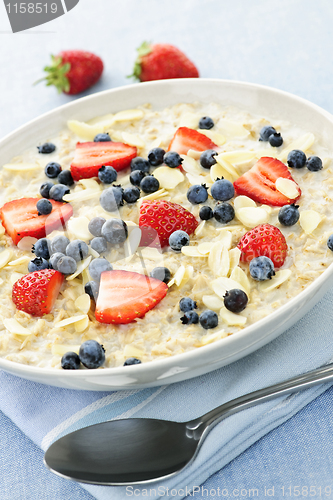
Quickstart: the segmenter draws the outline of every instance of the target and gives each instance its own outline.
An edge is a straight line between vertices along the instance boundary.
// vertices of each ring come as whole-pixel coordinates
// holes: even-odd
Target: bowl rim
[[[0,358],[0,368],[13,374],[14,368],[16,375],[20,376],[38,374],[40,379],[43,375],[47,377],[46,384],[50,376],[73,379],[85,379],[89,372],[89,378],[93,379],[110,376],[110,386],[114,377],[128,375],[133,376],[156,371],[157,366],[161,370],[167,371],[176,366],[181,366],[186,361],[191,361],[209,356],[210,353],[223,346],[228,346],[236,341],[249,337],[256,330],[272,322],[281,315],[281,310],[288,312],[322,286],[322,283],[327,281],[333,273],[333,261],[312,283],[282,306],[256,322],[233,334],[199,348],[195,348],[187,352],[135,365],[104,368],[92,370],[85,369],[77,370],[59,370],[55,368],[49,368],[27,365],[21,363]],[[260,84],[235,80],[208,78],[185,78],[181,79],[158,80],[150,82],[141,82],[106,90],[73,100],[44,113],[25,123],[3,137],[0,141],[0,148],[26,128],[35,126],[39,122],[65,110],[70,110],[95,99],[110,96],[121,91],[132,92],[139,87],[162,87],[168,85],[176,85],[180,82],[197,86],[203,86],[212,84],[225,85],[261,91],[267,91],[295,101],[312,109],[327,119],[333,124],[333,115],[316,104],[304,98],[283,90]],[[170,383],[169,377],[158,379],[160,385]],[[107,386],[98,390],[104,391],[108,390]],[[243,350],[249,350],[248,343]],[[127,385],[120,388],[126,390]],[[260,342],[254,341],[253,344]]]

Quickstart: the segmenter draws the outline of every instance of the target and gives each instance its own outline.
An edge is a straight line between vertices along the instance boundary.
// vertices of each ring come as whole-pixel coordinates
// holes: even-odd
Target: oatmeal
[[[330,265],[333,256],[326,243],[332,231],[332,152],[310,131],[302,130],[285,121],[273,121],[230,107],[198,104],[178,104],[162,111],[154,111],[149,105],[99,117],[84,123],[72,119],[58,137],[43,137],[43,141],[56,146],[54,151],[43,155],[36,148],[42,144],[39,137],[35,146],[2,167],[0,174],[1,195],[0,258],[0,356],[8,360],[43,367],[61,368],[61,357],[68,351],[78,352],[84,342],[95,339],[105,350],[104,367],[122,366],[130,357],[142,363],[186,352],[233,335],[271,313],[302,291]],[[47,293],[42,310],[36,312],[37,301],[28,309],[16,285],[26,276],[44,270],[53,293]],[[27,220],[27,212],[32,213],[42,194],[43,200],[32,220]],[[273,238],[275,247],[267,250],[265,235]],[[199,129],[199,119],[209,117],[207,127]],[[271,262],[268,274],[263,258]],[[168,212],[170,220],[163,219]]]

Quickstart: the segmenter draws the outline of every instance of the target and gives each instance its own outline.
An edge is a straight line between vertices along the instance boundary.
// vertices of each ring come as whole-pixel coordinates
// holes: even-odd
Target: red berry
[[[41,316],[50,313],[57,298],[62,284],[64,280],[64,276],[58,271],[51,269],[45,269],[33,272],[26,275],[21,278],[13,285],[12,294],[12,299],[15,305],[18,309],[34,316]]]
[[[168,44],[152,44],[144,42],[138,49],[138,57],[135,64],[132,76],[142,81],[147,81],[164,79],[183,78],[195,78],[199,77],[199,73],[195,65],[190,61],[186,55],[175,46]]]
[[[284,236],[278,228],[269,224],[263,224],[258,226],[257,226],[249,231],[242,237],[237,246],[241,251],[241,255],[240,260],[243,262],[249,262],[254,258],[261,256],[265,256],[271,259],[275,267],[278,268],[282,266],[286,258],[288,250],[288,247]]]
[[[155,307],[166,295],[168,287],[165,283],[159,280],[139,273],[121,270],[103,271],[101,278],[95,313],[97,321],[104,323],[126,324],[131,322],[138,318],[142,318],[147,312]]]
[[[177,130],[168,147],[168,151],[174,151],[180,154],[187,154],[188,150],[191,149],[197,151],[205,151],[209,149],[215,149],[219,147],[205,135],[193,129],[186,127],[181,127],[177,129]]]
[[[198,222],[192,214],[180,205],[172,202],[161,200],[156,200],[152,201],[148,200],[141,203],[140,210],[139,225],[142,231],[140,246],[146,246],[163,247],[169,245],[169,238],[172,233],[177,230],[183,230],[189,235],[193,233],[198,225]]]

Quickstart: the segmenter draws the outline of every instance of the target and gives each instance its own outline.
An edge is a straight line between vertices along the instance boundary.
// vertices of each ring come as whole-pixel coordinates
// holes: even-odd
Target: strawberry
[[[59,93],[61,92],[72,95],[80,93],[94,85],[100,78],[103,71],[103,63],[101,58],[89,52],[80,50],[69,50],[60,52],[57,56],[51,56],[52,61],[50,66],[46,66],[44,70],[48,75],[40,81],[45,80],[47,86],[53,85],[57,88]]]
[[[34,316],[41,316],[50,313],[57,298],[64,279],[64,275],[58,271],[51,269],[44,269],[39,271],[35,271],[24,276],[14,283],[12,291],[12,299],[17,309],[18,309]]]
[[[186,55],[175,46],[168,44],[151,44],[147,42],[143,42],[141,46],[137,49],[138,53],[138,56],[134,66],[133,74],[131,76],[141,81],[148,81],[164,79],[183,78],[195,78],[199,77],[199,73],[195,65],[188,59]]]
[[[287,255],[288,247],[284,236],[278,228],[269,224],[263,224],[258,226],[257,226],[249,231],[242,237],[237,246],[241,252],[240,260],[243,262],[249,262],[254,258],[260,256],[265,256],[270,258],[277,269],[282,266]]]
[[[91,142],[77,143],[74,158],[70,168],[72,176],[75,181],[86,178],[97,177],[99,169],[103,166],[111,166],[118,171],[127,168],[130,164],[132,159],[137,156],[137,148],[118,142]]]
[[[48,215],[38,215],[38,211],[36,205],[40,198],[24,198],[7,202],[0,210],[0,216],[2,223],[7,233],[12,239],[15,245],[24,237],[29,236],[39,239],[44,237],[49,234],[54,230],[63,227],[65,223],[73,214],[73,210],[70,204],[50,200],[53,207],[52,212]]]
[[[188,150],[191,149],[197,151],[204,151],[210,149],[215,149],[219,147],[205,135],[193,129],[186,127],[181,127],[177,129],[177,130],[168,147],[168,151],[174,151],[180,154],[187,154]]]
[[[296,183],[300,195],[293,199],[288,198],[276,189],[275,182],[280,176],[295,182],[285,164],[277,159],[266,157],[261,157],[253,167],[235,181],[234,185],[237,195],[245,195],[257,202],[274,206],[283,206],[287,204],[295,203],[297,199],[301,196],[301,190]]]
[[[138,318],[142,318],[147,312],[155,307],[166,295],[168,287],[165,283],[159,280],[139,273],[121,270],[114,270],[110,271],[105,271],[101,274],[101,278],[95,313],[96,320],[102,323],[109,323],[126,324],[131,322]]]
[[[198,225],[198,222],[192,214],[180,205],[172,202],[161,200],[147,200],[142,202],[140,208],[139,225],[142,231],[140,246],[146,246],[163,247],[169,245],[169,238],[172,233],[177,230],[183,230],[189,235],[193,233]]]

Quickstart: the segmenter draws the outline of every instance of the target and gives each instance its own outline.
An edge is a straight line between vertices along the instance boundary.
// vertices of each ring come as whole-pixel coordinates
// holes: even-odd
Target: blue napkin
[[[56,439],[78,428],[109,419],[132,417],[149,417],[183,421],[192,419],[233,398],[316,368],[331,361],[333,357],[331,350],[331,328],[333,316],[333,291],[330,291],[315,308],[293,327],[265,347],[237,362],[206,375],[180,383],[142,390],[131,390],[116,392],[96,392],[61,389],[34,383],[0,371],[0,409],[27,437],[44,450]],[[130,487],[108,487],[80,484],[97,500],[122,499],[132,496],[147,496],[157,498],[166,496],[167,487],[173,498],[183,498],[196,487],[222,468],[267,433],[287,420],[330,386],[325,384],[250,408],[225,420],[212,429],[193,464],[174,477],[149,485]]]

